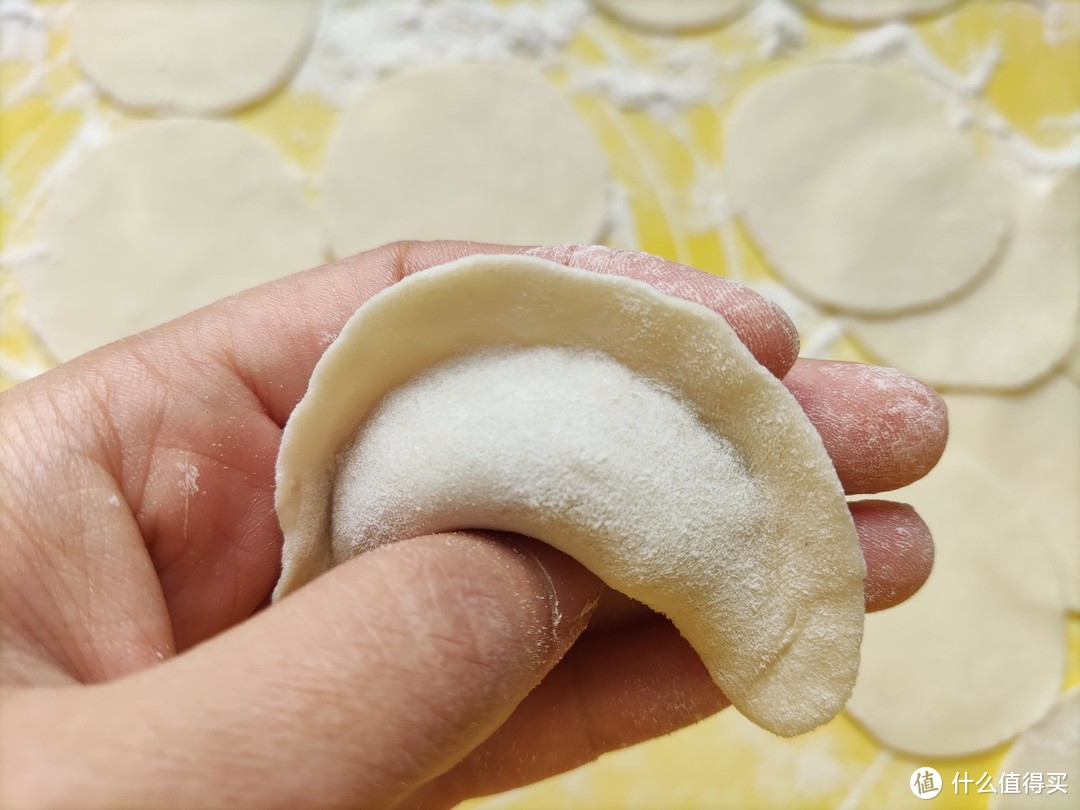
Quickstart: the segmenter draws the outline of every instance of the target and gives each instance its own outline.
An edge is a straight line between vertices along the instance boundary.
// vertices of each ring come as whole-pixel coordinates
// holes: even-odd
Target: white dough
[[[967,457],[981,464],[1007,484],[1026,510],[1041,527],[1040,536],[1056,557],[1056,567],[1067,608],[1080,612],[1080,391],[1067,380],[1055,378],[1034,389],[1010,395],[957,394],[946,397],[950,428],[949,443]]]
[[[595,241],[602,233],[606,216],[608,173],[606,157],[571,103],[542,77],[515,66],[461,65],[417,70],[378,84],[345,113],[329,150],[323,183],[325,214],[334,250],[340,257],[401,239],[456,239],[511,244],[548,244]]]
[[[1067,358],[1062,370],[1065,376],[1080,387],[1080,309],[1078,309],[1078,316],[1076,328],[1076,337],[1072,349]]]
[[[1019,773],[1020,781],[1020,793],[1007,793],[999,792],[991,796],[988,807],[992,810],[1037,810],[1075,807],[1078,777],[1080,773],[1080,687],[1075,687],[1062,694],[1046,716],[1020,736],[1005,757],[997,773]],[[1023,781],[1025,774],[1042,774],[1043,791],[1037,794],[1029,792]],[[1050,791],[1047,777],[1049,773],[1060,774],[1058,781],[1065,783],[1066,789]]]
[[[922,756],[953,756],[983,751],[1004,742],[1039,719],[1052,704],[1063,680],[1065,661],[1065,623],[1055,564],[1025,507],[1001,482],[951,448],[937,467],[922,481],[889,495],[890,499],[912,504],[927,522],[935,541],[935,562],[927,583],[908,601],[867,617],[859,677],[848,709],[880,742],[898,750]]]
[[[282,576],[274,595],[279,599],[337,563],[381,543],[465,527],[507,530],[536,537],[574,556],[613,587],[668,615],[701,656],[714,679],[743,715],[784,736],[809,730],[834,716],[849,695],[857,669],[862,624],[864,563],[843,493],[821,440],[794,398],[744,347],[721,316],[703,307],[666,296],[640,281],[579,271],[532,257],[477,256],[413,275],[361,306],[317,365],[307,392],[285,428],[278,464],[277,510],[285,535]]]
[[[876,23],[921,16],[943,11],[958,4],[962,0],[797,0],[804,7],[823,18],[855,23]]]
[[[844,324],[855,341],[875,358],[939,387],[999,389],[1019,388],[1041,378],[1062,361],[1074,343],[1080,295],[1080,175],[1075,175],[1050,190],[1015,183],[1015,227],[1004,252],[985,280],[963,296],[926,311],[895,318],[848,318]]]
[[[72,32],[75,59],[92,80],[106,92],[128,106],[168,112],[202,113],[227,111],[261,99],[285,81],[309,49],[320,11],[319,0],[79,0],[75,7]]]
[[[593,0],[595,5],[626,23],[661,32],[674,32],[698,29],[723,23],[742,13],[752,4],[753,0]]]
[[[1080,338],[1075,343],[1064,369],[1064,373],[1066,377],[1079,386],[1080,386]]]
[[[1001,181],[980,162],[963,136],[947,124],[944,108],[921,80],[890,68],[844,65],[830,65],[791,70],[753,87],[732,109],[726,127],[726,170],[734,206],[773,267],[794,289],[817,302],[856,313],[892,313],[938,301],[972,283],[997,252],[1006,230],[1007,202]]]
[[[211,121],[175,120],[137,125],[92,155],[57,188],[43,215],[42,237],[49,254],[23,273],[29,322],[60,361],[158,324],[249,287],[319,264],[325,258],[325,243],[313,211],[274,150],[234,125]]]

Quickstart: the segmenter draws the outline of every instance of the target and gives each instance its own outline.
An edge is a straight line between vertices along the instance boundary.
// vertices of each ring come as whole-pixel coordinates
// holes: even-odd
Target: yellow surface
[[[888,753],[845,715],[808,736],[788,741],[772,738],[730,711],[667,738],[607,756],[586,768],[495,798],[467,804],[473,810],[575,808],[861,808],[925,806],[908,791],[909,778],[917,766],[933,766],[949,781],[955,772],[998,777],[1004,748],[984,755],[950,760],[913,758]],[[753,281],[772,277],[748,238],[734,224],[718,230],[700,226],[694,214],[697,179],[720,168],[722,156],[721,126],[727,103],[695,107],[662,124],[640,112],[626,112],[594,96],[577,96],[578,108],[608,153],[616,179],[627,189],[639,249],[720,274]],[[947,64],[964,71],[973,52],[997,40],[1003,58],[985,97],[1019,132],[1045,147],[1061,144],[1061,130],[1046,126],[1046,116],[1066,116],[1080,109],[1080,36],[1058,45],[1046,43],[1041,9],[1030,3],[989,0],[974,2],[946,18],[923,21],[916,26],[924,42]],[[78,79],[65,30],[51,35],[44,92],[7,103],[33,69],[27,63],[7,62],[0,65],[0,183],[5,195],[0,213],[0,245],[6,251],[33,244],[38,214],[50,187],[49,171],[68,148],[81,123],[78,111],[54,109],[54,104]],[[318,97],[281,93],[234,116],[239,123],[269,138],[302,170],[317,174],[338,113]],[[25,327],[18,284],[8,268],[0,267],[0,389],[16,383],[15,375],[49,365],[48,354]],[[613,50],[645,63],[663,56],[665,42],[645,39],[603,18],[590,20],[568,50],[576,61],[602,63]],[[726,55],[751,54],[758,45],[732,27],[692,38]],[[808,46],[796,58],[846,42],[851,30],[811,23]],[[1067,685],[1080,683],[1080,618],[1070,623]],[[950,785],[932,802],[937,807],[985,808],[987,795],[952,796]],[[782,62],[741,71],[726,88],[728,100],[764,73],[785,68]],[[99,112],[122,127],[133,117],[103,100]],[[851,345],[840,344],[836,357],[857,358]],[[1080,794],[1080,773],[1071,775],[1074,790]]]

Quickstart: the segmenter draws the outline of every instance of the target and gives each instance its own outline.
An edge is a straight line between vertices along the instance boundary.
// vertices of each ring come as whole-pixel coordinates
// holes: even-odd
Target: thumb
[[[581,632],[599,597],[600,582],[572,559],[536,541],[481,533],[459,533],[424,537],[377,549],[337,568],[261,614],[164,665],[120,681],[27,699],[21,709],[46,713],[38,727],[55,729],[41,758],[18,752],[28,783],[41,790],[45,775],[60,804],[76,798],[78,806],[230,807],[387,806],[454,765],[499,726],[553,666]],[[58,780],[56,762],[68,768]]]

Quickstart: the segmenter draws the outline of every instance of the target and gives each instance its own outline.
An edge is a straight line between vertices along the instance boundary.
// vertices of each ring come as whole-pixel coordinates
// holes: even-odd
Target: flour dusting
[[[506,4],[485,0],[337,0],[328,4],[310,56],[292,82],[295,90],[315,92],[338,106],[348,103],[378,79],[406,69],[447,63],[478,62],[532,61],[543,67],[553,66],[589,11],[586,0],[563,0],[559,2]]]
[[[801,48],[806,42],[806,24],[804,18],[800,12],[783,0],[758,0],[743,22],[752,30],[759,40],[758,54],[760,58],[767,60],[785,56]]]
[[[641,66],[617,50],[611,54],[612,63],[602,66],[578,66],[573,70],[570,87],[577,92],[601,95],[622,109],[647,111],[661,121],[669,121],[686,109],[699,104],[720,102],[726,96],[721,77],[722,60],[713,48],[697,44],[682,44],[673,46],[652,65]]]
[[[877,62],[899,58],[907,61],[914,70],[925,78],[960,96],[972,98],[984,92],[1001,62],[1002,52],[1000,41],[993,37],[982,47],[969,56],[967,69],[958,73],[933,52],[907,23],[893,22],[856,35],[848,44],[840,48],[835,57],[842,60]]]
[[[188,538],[188,531],[190,507],[192,498],[200,492],[198,482],[200,473],[197,466],[186,462],[178,461],[175,468],[180,472],[179,488],[184,500],[182,529],[184,538]]]

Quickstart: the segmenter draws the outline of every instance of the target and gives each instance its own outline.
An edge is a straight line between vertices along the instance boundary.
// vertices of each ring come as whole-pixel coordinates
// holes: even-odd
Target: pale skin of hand
[[[274,464],[282,428],[328,342],[363,301],[402,277],[465,255],[526,250],[464,243],[397,244],[272,283],[77,359],[0,395],[0,807],[448,807],[466,798],[526,784],[709,716],[728,705],[690,648],[666,620],[607,590],[575,561],[533,540],[476,533],[423,537],[382,548],[345,563],[278,604],[263,610],[278,573],[282,538],[273,510]],[[569,265],[631,275],[721,312],[762,364],[784,380],[816,425],[849,494],[887,491],[920,478],[935,464],[945,444],[946,416],[940,398],[923,387],[876,386],[864,366],[799,360],[796,334],[780,311],[740,285],[650,257],[560,246],[532,252]],[[928,575],[934,554],[928,530],[909,506],[871,500],[852,508],[868,568],[866,603],[874,611],[911,596]],[[906,424],[910,397],[932,419]]]

